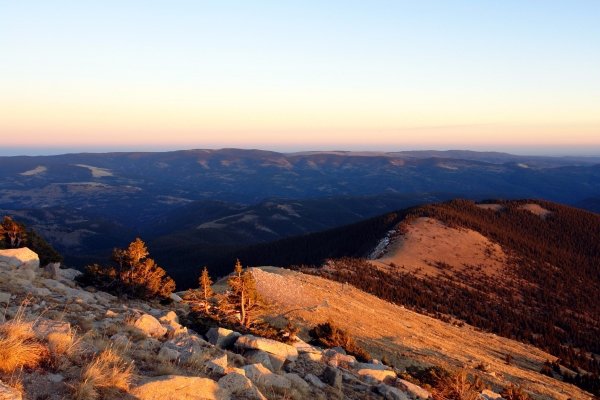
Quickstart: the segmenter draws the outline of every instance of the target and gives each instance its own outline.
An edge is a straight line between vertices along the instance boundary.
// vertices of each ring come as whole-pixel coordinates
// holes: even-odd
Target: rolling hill
[[[252,265],[292,266],[303,271],[350,284],[384,299],[450,322],[465,322],[485,330],[533,344],[560,358],[561,364],[582,374],[562,377],[579,383],[591,391],[599,391],[600,317],[600,303],[597,298],[600,288],[600,215],[550,202],[529,200],[515,201],[496,201],[480,204],[463,200],[416,207],[337,229],[252,247],[240,253],[240,257]]]

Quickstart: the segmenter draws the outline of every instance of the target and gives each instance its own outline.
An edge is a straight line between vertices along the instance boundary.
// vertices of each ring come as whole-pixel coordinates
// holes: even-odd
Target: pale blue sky
[[[212,1],[0,1],[0,135],[7,147],[129,148],[143,145],[158,148],[218,147],[225,146],[305,149],[312,148],[365,148],[392,149],[411,148],[600,148],[600,1]]]

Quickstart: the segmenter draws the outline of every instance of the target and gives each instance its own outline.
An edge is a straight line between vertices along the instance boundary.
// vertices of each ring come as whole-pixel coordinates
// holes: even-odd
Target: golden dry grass
[[[36,340],[32,327],[32,323],[24,321],[21,312],[13,319],[0,324],[0,372],[7,373],[12,373],[17,370],[23,368],[33,368],[39,365],[48,355],[48,350],[43,344]]]
[[[83,368],[81,372],[81,380],[73,388],[73,395],[76,400],[94,400],[100,398],[101,392],[124,392],[128,391],[133,379],[133,365],[124,361],[120,355],[112,348],[107,348],[95,356],[88,365]]]
[[[480,398],[479,390],[477,390],[477,385],[470,381],[466,371],[462,371],[457,374],[446,377],[441,380],[434,390],[432,394],[434,400],[476,400]]]
[[[64,369],[70,364],[69,360],[78,354],[80,349],[80,338],[77,338],[74,333],[71,331],[66,333],[62,332],[58,332],[50,333],[46,338],[51,361],[54,367],[58,369]]]

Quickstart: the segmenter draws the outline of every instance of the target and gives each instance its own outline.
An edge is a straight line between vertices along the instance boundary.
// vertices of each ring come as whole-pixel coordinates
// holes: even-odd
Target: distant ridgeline
[[[244,260],[272,262],[276,265],[289,266],[295,264],[304,271],[351,284],[384,299],[448,321],[454,318],[503,336],[529,342],[561,358],[561,363],[577,374],[563,373],[563,379],[573,382],[594,393],[600,394],[600,361],[591,353],[600,354],[600,215],[546,201],[496,201],[499,206],[495,211],[483,209],[470,201],[456,200],[450,202],[413,208],[342,228],[247,249]],[[502,280],[482,273],[475,268],[460,273],[418,277],[399,268],[379,269],[363,258],[368,253],[366,243],[373,247],[386,231],[400,220],[406,224],[419,217],[435,218],[448,226],[471,229],[501,245],[508,257]],[[543,218],[523,209],[524,205],[535,203],[550,212]],[[338,258],[327,263],[328,269],[319,268],[326,257]],[[363,235],[359,234],[361,227],[365,228]]]
[[[6,249],[24,247],[28,247],[32,250],[37,253],[40,259],[40,265],[45,265],[49,263],[62,261],[62,256],[38,234],[33,230],[28,228],[24,225],[14,220],[9,216],[4,216],[0,224],[0,249]]]

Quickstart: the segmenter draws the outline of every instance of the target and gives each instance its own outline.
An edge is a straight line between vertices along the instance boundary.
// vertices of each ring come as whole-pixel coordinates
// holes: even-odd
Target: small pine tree
[[[200,285],[202,299],[204,303],[205,311],[207,314],[209,311],[209,299],[213,294],[212,286],[213,282],[210,277],[210,276],[206,267],[204,267],[201,274],[199,281],[199,287]]]
[[[145,244],[140,238],[136,238],[126,249],[114,249],[113,254],[113,259],[119,267],[102,267],[98,265],[87,266],[85,273],[80,279],[83,283],[92,284],[108,290],[128,293],[136,297],[148,298],[157,297],[168,297],[175,289],[175,281],[167,275],[165,270],[152,259],[147,257],[149,254]]]
[[[239,260],[236,260],[233,277],[232,275],[228,280],[228,284],[232,290],[228,300],[240,314],[240,321],[243,326],[248,327],[251,323],[251,311],[252,311],[259,306],[259,298],[254,277],[248,270],[244,270]]]
[[[9,216],[5,216],[2,221],[0,225],[0,234],[5,244],[9,248],[18,248],[24,246],[27,238],[26,231],[23,225],[20,224],[15,221]]]

